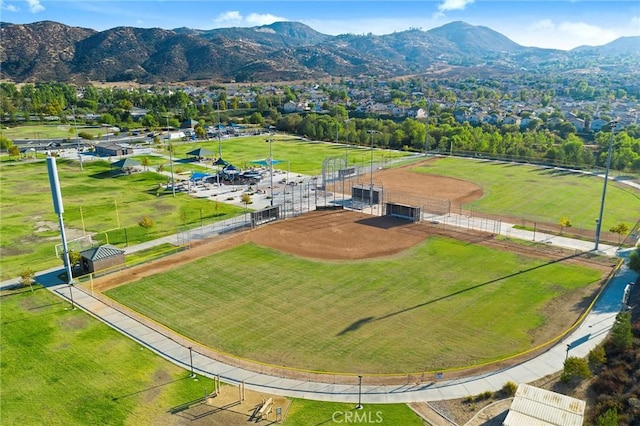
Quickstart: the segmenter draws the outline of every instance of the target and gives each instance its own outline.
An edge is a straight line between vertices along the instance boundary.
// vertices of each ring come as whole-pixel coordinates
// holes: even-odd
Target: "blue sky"
[[[569,49],[582,45],[602,45],[622,36],[640,35],[640,0],[609,1],[587,0],[540,0],[534,1],[512,0],[493,1],[489,0],[415,0],[409,1],[375,0],[334,1],[316,0],[274,1],[231,1],[205,0],[195,1],[153,0],[106,1],[100,0],[0,0],[0,20],[17,24],[51,20],[70,25],[102,30],[120,26],[130,26],[146,28],[157,27],[167,29],[182,27],[209,29],[234,26],[247,27],[269,24],[278,21],[295,21],[303,23],[322,33],[334,35],[347,33],[360,34],[372,33],[380,35],[415,28],[426,30],[454,21],[464,21],[470,24],[486,26],[503,34],[521,45],[563,49]]]

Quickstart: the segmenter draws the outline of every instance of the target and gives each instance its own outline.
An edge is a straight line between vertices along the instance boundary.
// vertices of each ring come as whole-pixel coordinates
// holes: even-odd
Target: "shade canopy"
[[[268,159],[261,159],[259,160],[255,160],[250,162],[253,164],[255,164],[267,167],[268,166],[284,162],[284,160]]]
[[[141,163],[133,159],[129,158],[124,158],[122,159],[117,161],[111,164],[113,168],[114,167],[123,169],[127,168],[131,168],[137,166],[139,166]]]
[[[211,176],[207,173],[199,172],[193,172],[190,178],[190,180],[194,181],[201,180],[205,179],[206,177]]]
[[[198,148],[196,149],[186,153],[186,155],[201,157],[204,157],[213,153],[205,148]]]
[[[213,165],[219,165],[226,166],[230,164],[230,163],[226,161],[221,158],[218,158],[214,163],[213,161]]]

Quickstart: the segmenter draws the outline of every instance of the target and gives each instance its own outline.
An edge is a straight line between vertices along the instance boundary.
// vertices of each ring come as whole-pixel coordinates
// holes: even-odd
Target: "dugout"
[[[251,224],[252,228],[273,221],[280,219],[280,210],[279,206],[273,206],[257,211],[251,213]]]
[[[380,204],[382,199],[382,188],[374,186],[372,188],[368,185],[356,185],[352,187],[352,201],[361,203],[367,205],[371,204],[376,205]]]
[[[412,222],[416,223],[421,221],[422,214],[421,212],[422,210],[420,206],[414,206],[405,204],[395,203],[389,203],[384,204],[384,215],[412,221]]]

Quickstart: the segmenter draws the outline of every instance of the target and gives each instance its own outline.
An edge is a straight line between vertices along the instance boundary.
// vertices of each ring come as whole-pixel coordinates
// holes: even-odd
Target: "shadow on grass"
[[[103,171],[101,172],[88,175],[90,178],[99,179],[104,179],[108,178],[117,177],[125,174],[123,172],[122,174],[120,170],[113,169],[115,170],[111,170]]]
[[[23,284],[19,283],[12,287],[4,289],[0,291],[0,300],[8,297],[22,294],[26,292],[30,292],[35,291],[42,290],[44,287],[36,285],[33,286],[33,291],[28,285],[24,286]]]
[[[112,398],[113,401],[116,401],[133,396],[156,389],[164,387],[190,378],[191,377],[187,376],[182,378],[163,383],[161,384],[136,391],[123,395],[115,397]]]
[[[414,310],[448,299],[461,294],[466,293],[484,286],[496,283],[506,279],[514,277],[557,263],[574,258],[582,256],[582,253],[577,253],[555,260],[551,260],[546,263],[490,280],[437,298],[378,317],[368,317],[360,319],[356,321],[337,334],[337,336],[341,336],[349,332],[354,331],[369,323],[386,319]]]

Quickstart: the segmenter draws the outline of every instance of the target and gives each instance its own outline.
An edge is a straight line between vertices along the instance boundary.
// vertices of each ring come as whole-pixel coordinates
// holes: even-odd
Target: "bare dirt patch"
[[[276,409],[281,408],[281,414],[280,420],[284,419],[290,403],[285,397],[266,394],[244,389],[244,399],[241,399],[239,388],[235,386],[222,386],[221,392],[211,394],[206,398],[181,409],[177,407],[171,410],[167,417],[168,424],[187,424],[232,425],[261,424],[273,424],[276,420]],[[262,416],[257,415],[259,410],[270,399],[271,409],[269,413]]]

